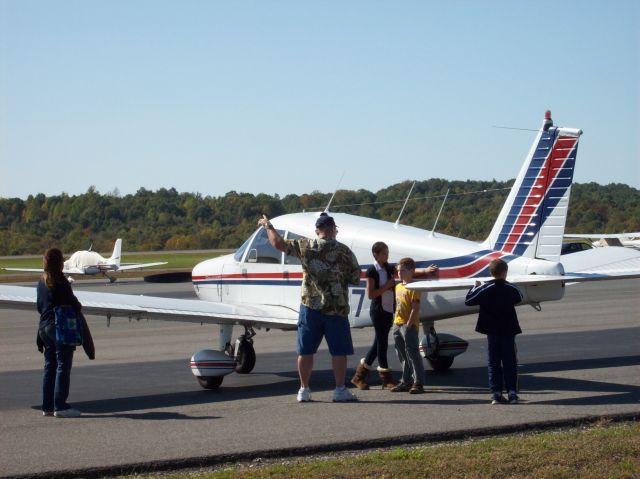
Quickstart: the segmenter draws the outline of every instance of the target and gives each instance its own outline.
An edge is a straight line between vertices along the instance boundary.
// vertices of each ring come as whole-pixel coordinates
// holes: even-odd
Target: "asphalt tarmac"
[[[359,403],[341,404],[331,403],[332,378],[329,356],[324,345],[316,357],[311,403],[298,404],[295,399],[298,383],[295,362],[295,332],[259,331],[255,339],[257,365],[252,374],[227,376],[218,391],[201,390],[189,370],[189,358],[197,349],[217,347],[217,326],[185,323],[113,319],[108,327],[105,318],[88,316],[96,347],[96,361],[89,361],[81,350],[75,353],[70,402],[84,413],[80,419],[59,419],[40,415],[42,357],[35,348],[36,313],[0,309],[0,477],[71,475],[88,476],[212,464],[229,459],[267,457],[433,441],[479,433],[497,433],[600,416],[640,415],[640,279],[568,286],[564,301],[543,304],[541,313],[527,306],[517,309],[524,334],[517,338],[520,369],[521,404],[490,406],[485,362],[486,346],[484,337],[474,332],[474,315],[437,322],[437,331],[454,333],[470,341],[468,352],[457,358],[451,370],[437,374],[427,368],[427,395],[382,392],[375,381],[372,391],[358,391]],[[188,298],[194,297],[190,284],[150,284],[135,280],[109,285],[101,281],[77,282],[73,288],[136,294],[149,294]],[[356,355],[350,359],[349,375],[371,341],[373,329],[353,330]],[[398,362],[390,346],[391,365],[397,372]]]

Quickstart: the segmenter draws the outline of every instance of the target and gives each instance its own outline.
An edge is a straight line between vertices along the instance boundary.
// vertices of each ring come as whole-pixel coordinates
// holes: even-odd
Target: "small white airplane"
[[[436,263],[439,267],[439,279],[412,283],[411,288],[424,292],[420,315],[426,335],[421,342],[421,352],[435,370],[442,370],[451,367],[455,356],[465,351],[468,343],[462,339],[445,333],[436,333],[434,323],[449,318],[473,313],[476,309],[464,305],[466,290],[478,280],[488,280],[488,264],[496,257],[509,262],[509,280],[520,287],[524,296],[523,304],[528,304],[539,310],[542,302],[562,299],[566,283],[640,277],[640,252],[625,248],[597,248],[561,257],[560,254],[577,151],[581,130],[553,126],[550,113],[546,111],[545,118],[507,199],[487,239],[478,243],[408,226],[341,213],[331,213],[339,227],[338,240],[352,248],[362,268],[362,283],[350,289],[351,309],[349,320],[352,328],[371,326],[368,310],[370,302],[365,293],[364,271],[372,263],[371,246],[375,241],[384,241],[390,247],[390,260],[394,262],[405,256],[413,257],[421,268]],[[303,270],[298,259],[283,254],[272,247],[263,228],[259,227],[234,254],[203,261],[192,270],[192,281],[199,300],[191,300],[90,292],[76,292],[86,314],[127,317],[197,322],[220,325],[218,350],[208,349],[197,351],[191,359],[191,370],[202,387],[212,389],[219,387],[225,375],[233,372],[248,373],[253,369],[256,359],[253,341],[257,329],[296,330]],[[315,221],[320,212],[285,214],[270,221],[286,239],[315,236]],[[35,307],[36,293],[34,288],[0,285],[0,307],[30,309]],[[233,325],[243,326],[244,332],[231,347]]]
[[[605,234],[565,234],[564,238],[569,240],[574,239],[584,239],[589,240],[594,247],[611,246],[621,246],[640,249],[640,232],[633,232],[631,233]]]
[[[63,273],[68,276],[71,275],[92,275],[101,274],[110,280],[111,283],[115,282],[116,278],[107,274],[111,272],[115,273],[130,270],[138,269],[167,264],[167,262],[139,263],[121,263],[121,259],[122,239],[118,238],[115,243],[113,252],[110,258],[103,257],[98,253],[91,250],[93,249],[77,251],[64,263]],[[2,268],[9,271],[32,272],[43,272],[42,268]]]

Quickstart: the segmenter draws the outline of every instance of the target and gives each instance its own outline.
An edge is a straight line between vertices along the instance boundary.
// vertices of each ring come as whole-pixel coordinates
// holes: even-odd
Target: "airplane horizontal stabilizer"
[[[570,239],[575,239],[573,238],[582,239],[602,239],[615,238],[620,239],[633,238],[640,237],[640,232],[634,232],[630,233],[621,233],[603,234],[599,233],[589,234],[575,234],[565,233],[563,238]]]
[[[206,301],[157,297],[80,291],[75,293],[83,308],[84,314],[103,315],[109,317],[124,317],[136,319],[147,319],[219,324],[238,324],[260,328],[295,329],[298,321],[298,312],[283,306],[212,303]],[[7,285],[0,285],[0,307],[13,309],[36,310],[36,288]]]
[[[605,274],[605,275],[640,272],[640,251],[631,248],[613,247],[599,247],[562,256],[561,261],[566,274]]]
[[[563,260],[563,265],[566,271],[564,275],[516,275],[507,277],[508,281],[518,286],[523,286],[557,282],[568,284],[597,281],[640,278],[640,252],[623,248],[600,248],[567,255],[567,261]],[[407,288],[413,290],[424,292],[468,289],[475,285],[476,280],[482,282],[491,281],[492,277],[476,277],[474,278],[465,278],[421,281],[410,283]]]

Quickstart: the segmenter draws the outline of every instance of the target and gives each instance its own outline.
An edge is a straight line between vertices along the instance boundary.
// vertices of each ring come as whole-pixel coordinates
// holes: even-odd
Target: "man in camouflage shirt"
[[[336,386],[333,395],[333,402],[354,401],[358,399],[344,386],[347,364],[347,356],[354,354],[348,317],[349,311],[349,299],[348,284],[358,285],[360,281],[360,267],[354,254],[348,247],[336,240],[337,227],[332,217],[323,212],[316,221],[316,239],[284,240],[265,216],[258,221],[267,231],[270,243],[277,249],[300,259],[304,273],[302,285],[297,344],[298,359],[297,363],[301,386],[297,396],[299,402],[311,401],[309,383],[313,367],[314,356],[324,336],[332,356],[332,364]]]

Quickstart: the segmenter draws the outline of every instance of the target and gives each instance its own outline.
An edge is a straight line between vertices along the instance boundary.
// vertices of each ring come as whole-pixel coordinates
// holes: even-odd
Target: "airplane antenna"
[[[496,125],[492,125],[492,128],[503,129],[517,130],[524,131],[530,131],[537,132],[540,130],[525,128],[521,128],[504,126]]]
[[[327,205],[324,210],[324,212],[328,213],[329,212],[329,208],[338,190],[344,176],[345,172],[346,171],[343,171],[339,181]]]
[[[397,228],[399,224],[400,219],[409,200],[411,194],[413,190],[416,183],[416,181],[414,181],[405,200],[405,201],[396,221],[394,225],[395,228]]]
[[[431,236],[433,237],[434,235],[435,229],[444,206],[448,196],[450,189],[447,189],[447,191],[444,198],[442,203],[438,214],[431,232]]]

